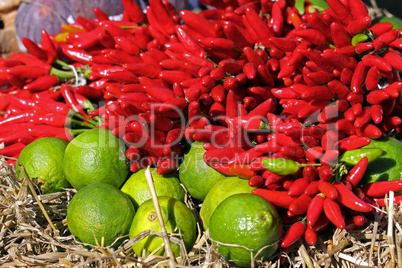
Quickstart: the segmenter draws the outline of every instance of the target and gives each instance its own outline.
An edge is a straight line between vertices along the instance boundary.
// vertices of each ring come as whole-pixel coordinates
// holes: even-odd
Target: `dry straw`
[[[147,230],[132,239],[127,238],[124,243],[117,248],[86,245],[79,242],[69,233],[66,223],[66,212],[68,204],[75,192],[72,188],[58,193],[38,195],[38,184],[34,179],[31,181],[26,175],[22,181],[18,180],[14,169],[9,166],[4,157],[0,157],[0,267],[170,267],[229,267],[228,263],[221,259],[216,247],[210,243],[206,232],[199,236],[197,241],[187,258],[170,259],[166,257],[152,255],[142,258],[135,255],[131,247],[136,242],[149,235],[160,235],[171,242],[182,245],[182,251],[186,252],[182,240],[175,234],[164,235]],[[402,267],[402,211],[401,206],[391,204],[382,210],[377,210],[375,218],[363,229],[350,232],[338,229],[332,229],[324,233],[320,233],[319,240],[315,246],[309,246],[301,241],[295,244],[287,253],[283,252],[274,256],[269,262],[257,263],[259,267],[396,267]],[[199,213],[190,198],[185,201],[195,214]],[[163,246],[169,245],[166,241]]]

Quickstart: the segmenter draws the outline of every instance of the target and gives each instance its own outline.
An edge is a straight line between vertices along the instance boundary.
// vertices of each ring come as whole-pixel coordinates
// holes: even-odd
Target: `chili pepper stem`
[[[80,114],[76,112],[71,109],[69,115],[77,117],[93,125],[94,127],[99,126],[99,122],[97,122],[93,120],[87,118]]]
[[[76,136],[86,131],[88,131],[88,129],[66,129],[72,136]]]
[[[70,122],[75,125],[85,128],[92,128],[96,127],[96,125],[88,124],[85,123],[81,121],[74,119],[69,119]]]
[[[52,67],[49,74],[52,75],[56,76],[61,79],[70,79],[75,77],[74,73],[70,71],[63,71],[56,68]]]
[[[314,164],[299,164],[300,167],[315,166],[321,166],[321,164],[320,163],[316,163]]]

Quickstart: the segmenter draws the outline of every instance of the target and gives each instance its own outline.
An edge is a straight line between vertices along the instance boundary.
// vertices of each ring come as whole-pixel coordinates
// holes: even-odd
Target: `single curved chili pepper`
[[[249,24],[251,26],[258,37],[259,42],[261,42],[264,46],[269,47],[270,43],[269,38],[273,36],[276,29],[271,28],[265,23],[264,22],[254,9],[250,8],[246,8],[245,11],[245,17]]]
[[[257,67],[260,65],[264,65],[265,63],[264,61],[251,47],[247,46],[243,48],[243,52],[247,58],[249,62],[253,63],[254,66]]]
[[[140,7],[135,1],[131,0],[122,0],[122,3],[124,7],[124,10],[127,11],[127,14],[132,22],[138,23],[144,20],[145,16],[145,15]]]
[[[352,185],[357,186],[362,178],[363,177],[368,165],[368,159],[367,157],[363,157],[348,173],[346,177],[346,181],[349,181]]]
[[[240,27],[233,24],[226,24],[222,26],[226,37],[230,40],[232,40],[237,47],[244,47],[250,45],[250,44],[245,35],[245,33],[240,30]]]
[[[371,91],[376,89],[378,85],[379,81],[380,71],[374,66],[368,70],[365,80],[366,89]]]
[[[356,68],[352,77],[350,88],[351,88],[352,92],[356,93],[363,92],[362,89],[362,84],[364,81],[365,76],[368,69],[368,68],[362,61],[357,64]]]
[[[305,40],[311,43],[319,46],[324,44],[326,41],[326,36],[318,30],[314,29],[298,29],[294,31],[294,34],[299,37],[301,37]]]
[[[391,43],[395,40],[400,36],[400,33],[398,29],[393,29],[389,31],[382,34],[373,40],[373,42],[372,42],[375,52],[379,51],[382,48],[389,45]]]
[[[262,197],[274,205],[279,207],[286,208],[286,210],[289,206],[296,198],[290,197],[287,192],[288,191],[279,191],[263,189],[257,188],[259,189],[253,189],[251,193],[256,194]]]
[[[307,226],[311,227],[315,224],[323,213],[323,206],[325,198],[325,196],[321,193],[316,195],[315,195],[310,202],[308,207],[306,216]]]
[[[333,186],[333,184],[327,181],[321,180],[319,180],[318,184],[318,188],[322,194],[324,194],[326,197],[331,199],[332,200],[336,200],[338,197],[338,193],[337,189]]]
[[[307,227],[304,234],[305,241],[310,245],[315,245],[315,244],[317,240],[317,234],[313,229],[312,227],[308,226]]]
[[[187,51],[194,54],[195,55],[200,57],[204,57],[206,54],[206,53],[199,45],[194,38],[189,35],[183,28],[177,25],[176,28],[176,33],[180,41],[183,45],[186,50]]]
[[[338,192],[338,202],[339,202],[345,206],[353,210],[363,212],[368,212],[372,210],[372,207],[367,203],[359,198],[341,182],[334,182],[334,186]]]
[[[347,151],[343,154],[341,156],[339,160],[346,163],[346,164],[355,166],[363,157],[367,157],[369,163],[375,160],[383,154],[383,150],[378,148],[360,148],[362,149],[358,149]]]
[[[288,210],[288,214],[295,215],[299,215],[304,214],[307,210],[310,203],[312,199],[310,196],[303,193],[298,197],[297,197],[295,201],[290,204]],[[293,182],[289,189],[295,184]]]
[[[180,14],[180,15],[184,22],[190,26],[195,29],[203,35],[207,37],[216,37],[221,36],[222,32],[222,30],[220,27],[201,16],[190,11],[182,10],[181,9]]]
[[[303,178],[298,178],[300,179],[295,180],[288,190],[288,194],[293,197],[297,197],[303,194],[306,188],[309,184],[309,182],[307,179]]]
[[[8,73],[18,78],[35,79],[47,75],[49,75],[50,68],[31,65],[18,65],[20,66],[15,66],[8,69],[7,72]]]
[[[239,61],[232,59],[225,59],[219,62],[219,67],[223,68],[224,71],[230,74],[235,75],[241,72],[243,68],[243,66]]]
[[[30,83],[26,84],[23,88],[24,90],[37,91],[47,90],[59,84],[59,79],[56,77],[58,76],[50,75],[47,75],[39,77]]]
[[[368,54],[363,57],[362,62],[365,66],[370,67],[374,67],[374,66],[380,71],[388,72],[392,71],[392,67],[390,63],[385,59],[381,57],[376,55],[372,55]]]
[[[350,35],[353,36],[357,35],[357,34],[361,33],[367,29],[371,22],[371,18],[370,16],[366,16],[366,17],[355,19],[348,24],[347,26],[347,30]],[[353,45],[353,42],[352,43]]]
[[[370,107],[364,107],[362,112],[356,117],[354,124],[353,124],[355,128],[360,128],[362,127],[371,120],[371,111]]]
[[[389,93],[385,90],[381,89],[377,89],[379,90],[374,90],[369,93],[366,97],[368,103],[373,104],[373,105],[382,103],[384,101],[389,99],[390,97]]]
[[[248,181],[250,187],[260,187],[264,185],[264,180],[260,175],[256,175],[251,178],[250,177],[249,183]]]
[[[365,184],[362,189],[366,196],[378,198],[378,197],[382,197],[389,193],[389,191],[392,191],[397,192],[402,191],[402,180],[396,180],[394,181],[381,181],[370,183]]]
[[[254,171],[250,169],[248,164],[234,164],[229,167],[229,172],[234,175],[244,179],[249,179],[253,178],[256,174],[255,171]]]
[[[1,149],[0,150],[0,155],[8,156],[11,157],[15,155],[20,153],[25,147],[26,145],[23,143],[18,142],[7,146]]]
[[[393,29],[393,24],[389,22],[378,22],[380,23],[376,23],[369,27],[368,30],[372,31],[373,35],[376,36],[380,36],[380,35],[385,33],[388,32]]]
[[[341,229],[345,229],[345,221],[342,215],[342,213],[339,204],[335,201],[332,200],[328,198],[325,198],[323,206],[324,212],[329,221],[330,221],[337,227]]]
[[[25,37],[22,37],[21,40],[26,49],[27,49],[28,53],[32,55],[45,62],[46,62],[48,57],[47,53],[34,42],[30,39]]]
[[[346,32],[340,22],[332,22],[330,26],[331,32],[331,36],[334,43],[336,47],[340,47],[341,48],[346,47],[351,45],[351,39],[350,35]]]
[[[351,12],[348,7],[344,5],[341,1],[337,0],[328,0],[327,2],[329,6],[339,20],[346,24],[350,23],[353,19]]]
[[[291,225],[291,227],[287,230],[282,239],[281,244],[281,248],[287,248],[293,244],[301,238],[304,233],[306,229],[306,226],[304,220],[303,221],[299,221]]]
[[[325,51],[322,55],[323,58],[334,65],[334,66],[342,69],[347,68],[353,70],[356,68],[357,63],[355,58],[353,57],[349,57],[336,52],[330,51]]]

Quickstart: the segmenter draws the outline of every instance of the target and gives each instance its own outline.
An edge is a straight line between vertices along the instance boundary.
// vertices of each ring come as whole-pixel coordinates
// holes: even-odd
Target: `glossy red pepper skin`
[[[402,180],[396,180],[394,181],[382,181],[370,183],[365,184],[362,189],[365,194],[370,197],[376,197],[376,198],[385,196],[387,194],[391,191],[398,192],[402,190]]]
[[[306,226],[304,222],[300,221],[291,225],[291,227],[287,230],[282,239],[281,244],[281,248],[287,248],[299,240],[303,235],[306,229]]]
[[[351,185],[357,186],[362,178],[363,177],[368,165],[368,159],[367,157],[363,157],[358,163],[358,164],[353,167],[348,173],[345,179],[351,183],[353,184]]]
[[[339,205],[337,202],[330,199],[326,198],[323,205],[324,212],[329,221],[330,221],[337,227],[341,229],[345,229],[345,221],[342,215],[342,213]]]
[[[309,203],[310,203],[312,199],[310,196],[303,193],[298,197],[290,204],[288,210],[288,214],[294,215],[298,215],[303,214],[307,211]],[[289,189],[290,190],[294,183],[293,182]]]
[[[347,207],[353,210],[363,212],[368,212],[372,210],[372,207],[368,204],[359,198],[341,182],[334,182],[334,186],[338,192],[338,196],[337,200],[342,204]]]
[[[253,188],[252,193],[256,194],[264,198],[269,202],[276,206],[288,209],[290,204],[297,199],[288,195],[287,191],[278,191],[263,189],[254,189]]]
[[[122,3],[124,7],[125,11],[127,11],[127,13],[129,17],[132,22],[138,23],[144,20],[145,16],[141,9],[138,5],[134,0],[122,0]]]
[[[374,198],[374,200],[380,207],[384,207],[388,204],[390,200],[389,199],[389,195],[386,199],[385,197]],[[394,194],[394,203],[399,205],[402,200],[402,194]]]

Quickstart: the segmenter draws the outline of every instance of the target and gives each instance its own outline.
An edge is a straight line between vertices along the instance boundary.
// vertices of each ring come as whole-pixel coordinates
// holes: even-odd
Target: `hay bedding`
[[[0,157],[0,267],[164,267],[169,266],[168,258],[152,255],[147,258],[138,258],[131,249],[132,244],[144,237],[156,233],[144,232],[131,240],[127,237],[124,243],[115,249],[102,247],[100,240],[98,246],[92,246],[78,242],[69,232],[65,220],[68,203],[76,191],[69,189],[55,194],[37,195],[38,182],[29,180],[27,176],[22,182],[17,180],[14,169],[9,166],[4,157]],[[365,229],[349,232],[338,229],[329,230],[325,233],[320,233],[319,240],[315,246],[310,246],[301,242],[295,244],[287,253],[283,252],[273,257],[269,262],[258,263],[258,267],[402,267],[402,207],[395,205],[376,213],[376,216]],[[217,252],[217,248],[209,243],[205,232],[198,240],[196,244],[186,259],[177,259],[176,267],[230,267]],[[174,242],[180,244],[179,236],[173,235],[169,238]],[[189,199],[186,204],[196,212],[195,206]],[[282,266],[279,259],[283,260]]]

